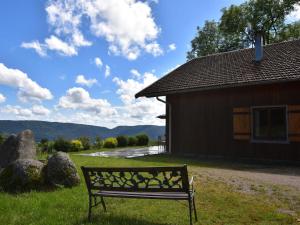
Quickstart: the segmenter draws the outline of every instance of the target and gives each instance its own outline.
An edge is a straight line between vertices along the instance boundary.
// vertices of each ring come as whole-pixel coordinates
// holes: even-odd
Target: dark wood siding
[[[300,161],[300,143],[291,141],[290,143],[255,143],[250,140],[234,140],[233,135],[233,109],[240,107],[262,106],[283,105],[300,105],[300,82],[295,82],[291,83],[287,83],[227,89],[185,93],[183,94],[176,94],[167,96],[167,102],[171,104],[172,111],[171,120],[171,149],[172,153],[190,155],[209,156],[236,157],[262,159],[291,160]]]

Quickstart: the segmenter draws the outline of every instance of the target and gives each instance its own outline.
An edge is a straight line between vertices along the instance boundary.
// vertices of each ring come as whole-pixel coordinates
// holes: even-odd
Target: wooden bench
[[[187,165],[174,167],[136,167],[132,168],[126,167],[127,168],[89,167],[81,167],[85,179],[89,197],[89,203],[88,218],[90,221],[92,208],[101,203],[106,212],[106,206],[104,201],[104,197],[132,198],[151,199],[182,200],[188,201],[190,224],[192,225],[192,212],[194,211],[195,220],[197,221],[197,215],[194,196],[195,192],[193,185],[193,176],[189,182],[188,176]]]

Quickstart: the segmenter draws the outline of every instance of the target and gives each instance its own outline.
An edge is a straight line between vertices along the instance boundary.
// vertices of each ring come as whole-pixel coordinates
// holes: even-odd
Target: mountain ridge
[[[35,138],[38,141],[44,138],[51,140],[53,140],[59,137],[63,137],[67,139],[73,139],[77,138],[81,136],[86,136],[92,139],[98,136],[102,138],[113,137],[120,135],[124,135],[131,136],[143,133],[147,134],[152,140],[157,138],[159,135],[163,135],[165,131],[165,126],[146,125],[126,126],[117,126],[113,128],[109,128],[98,126],[72,123],[54,122],[43,121],[33,120],[0,120],[0,133],[10,134],[19,132],[26,129],[30,129],[34,132]]]

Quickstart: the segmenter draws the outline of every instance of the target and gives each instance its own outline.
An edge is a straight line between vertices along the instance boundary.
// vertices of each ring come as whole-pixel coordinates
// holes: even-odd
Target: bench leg
[[[190,225],[193,225],[192,220],[192,200],[190,197],[188,201],[189,203],[189,211]]]
[[[91,214],[92,204],[92,200],[90,196],[89,199],[89,203],[88,216],[88,221],[91,221]]]
[[[105,198],[101,197],[101,202],[105,212],[107,212],[107,209],[105,204],[104,199]]]
[[[195,220],[198,221],[196,208],[195,203],[195,199],[193,195],[193,206],[194,212]]]

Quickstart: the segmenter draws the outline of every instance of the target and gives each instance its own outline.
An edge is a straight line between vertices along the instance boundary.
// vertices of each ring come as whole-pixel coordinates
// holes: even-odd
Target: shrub
[[[42,140],[41,138],[40,144],[39,142],[38,146],[41,152],[48,152],[48,142],[49,142],[47,138],[43,138]]]
[[[0,145],[1,145],[5,142],[6,138],[4,134],[0,134]]]
[[[128,146],[133,146],[137,145],[137,138],[135,137],[129,137],[128,140]]]
[[[80,140],[72,140],[71,143],[71,148],[70,150],[74,152],[77,152],[83,150],[83,146]]]
[[[101,149],[103,146],[103,139],[102,141],[101,137],[96,137],[93,147],[95,149]]]
[[[106,139],[105,139],[104,143],[104,147],[107,148],[114,148],[118,146],[118,142],[116,138],[111,137]]]
[[[136,136],[137,140],[137,145],[140,146],[148,145],[149,139],[149,137],[145,134],[141,134]]]
[[[67,140],[63,139],[65,138],[59,137],[61,138],[56,139],[53,146],[56,151],[69,152],[71,149],[71,142]]]
[[[128,146],[128,138],[125,136],[121,136],[123,135],[119,136],[116,138],[118,142],[118,147],[124,147]]]
[[[90,139],[87,137],[79,137],[78,140],[80,140],[83,146],[83,150],[89,150],[91,147],[90,143]]]

